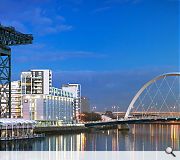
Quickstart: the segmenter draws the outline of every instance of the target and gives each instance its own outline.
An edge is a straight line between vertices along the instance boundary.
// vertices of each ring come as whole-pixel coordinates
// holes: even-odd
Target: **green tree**
[[[85,122],[90,121],[100,121],[101,119],[101,115],[97,113],[93,112],[89,113],[85,112],[81,114],[81,120]]]

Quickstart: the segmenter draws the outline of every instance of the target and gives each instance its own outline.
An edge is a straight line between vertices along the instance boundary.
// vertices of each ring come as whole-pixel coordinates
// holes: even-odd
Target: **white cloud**
[[[50,26],[46,27],[41,30],[41,34],[48,34],[61,32],[65,31],[69,31],[72,30],[73,27],[71,25],[59,24],[61,25],[54,26]]]
[[[13,26],[19,30],[23,32],[30,32],[37,35],[53,34],[62,32],[67,31],[71,31],[73,27],[65,22],[66,20],[63,16],[51,11],[51,9],[45,8],[45,10],[42,6],[42,8],[36,6],[35,3],[30,3],[30,5],[26,7],[19,7],[16,3],[12,3],[9,1],[5,2],[3,2],[4,6],[4,7],[0,6],[0,15],[1,23],[8,26]],[[8,13],[5,12],[5,8],[7,11],[7,8],[8,4],[14,4],[14,7],[10,6],[9,10],[8,8]],[[25,4],[24,0],[21,5],[22,6],[26,5]]]

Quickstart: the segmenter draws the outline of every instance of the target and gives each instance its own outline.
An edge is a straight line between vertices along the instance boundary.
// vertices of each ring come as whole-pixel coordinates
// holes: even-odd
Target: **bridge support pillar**
[[[117,127],[118,130],[129,130],[129,125],[127,124],[118,124]]]

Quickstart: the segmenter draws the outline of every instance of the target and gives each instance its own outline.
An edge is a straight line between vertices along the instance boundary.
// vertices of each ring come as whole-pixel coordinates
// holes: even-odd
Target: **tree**
[[[116,118],[112,112],[113,111],[106,111],[104,115],[113,119],[115,119]]]
[[[90,121],[100,121],[101,119],[101,115],[97,113],[93,112],[90,113],[84,112],[81,114],[81,120],[85,122]]]

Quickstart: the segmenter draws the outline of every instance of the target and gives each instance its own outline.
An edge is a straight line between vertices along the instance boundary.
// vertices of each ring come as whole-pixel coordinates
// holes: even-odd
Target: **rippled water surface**
[[[180,125],[173,125],[151,124],[138,124],[134,125],[130,125],[130,130],[128,131],[109,130],[103,131],[96,131],[89,133],[72,134],[60,135],[51,135],[41,139],[28,140],[12,142],[0,142],[0,150],[17,150],[17,151],[21,150],[49,151],[47,150],[56,151],[95,151],[93,150],[100,151],[114,151],[121,150],[119,151],[132,150],[136,150],[140,151],[143,150],[147,151],[154,150],[164,150],[168,146],[173,146],[174,150],[180,150]]]

